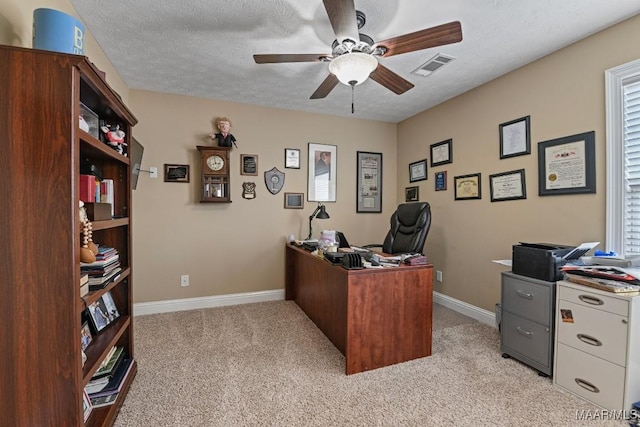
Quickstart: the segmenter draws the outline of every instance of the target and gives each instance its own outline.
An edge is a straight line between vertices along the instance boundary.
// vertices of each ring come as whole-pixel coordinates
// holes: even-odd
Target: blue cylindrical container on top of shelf
[[[33,36],[33,48],[58,52],[82,55],[84,54],[84,43],[85,29],[83,24],[73,17],[62,12],[56,10],[44,8],[34,9]]]

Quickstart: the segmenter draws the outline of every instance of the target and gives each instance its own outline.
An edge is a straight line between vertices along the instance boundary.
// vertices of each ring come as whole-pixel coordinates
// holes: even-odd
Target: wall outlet
[[[185,287],[189,286],[189,275],[181,275],[180,282],[181,287]]]
[[[158,174],[157,167],[151,167],[149,168],[150,174],[150,178],[158,178]]]
[[[438,270],[436,270],[436,281],[438,282],[442,282],[443,280],[443,275],[442,271]]]

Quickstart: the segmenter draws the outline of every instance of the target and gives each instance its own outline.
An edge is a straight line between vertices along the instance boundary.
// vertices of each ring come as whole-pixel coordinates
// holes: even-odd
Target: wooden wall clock
[[[230,203],[230,155],[231,147],[207,146],[197,146],[201,159],[201,180],[200,203]]]

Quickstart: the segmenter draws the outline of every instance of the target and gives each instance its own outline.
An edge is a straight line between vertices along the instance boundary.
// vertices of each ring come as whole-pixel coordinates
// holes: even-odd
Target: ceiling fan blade
[[[331,91],[339,82],[338,78],[333,74],[330,73],[327,77],[316,90],[311,96],[310,99],[318,99],[325,98]]]
[[[359,36],[355,6],[353,0],[323,0],[324,5],[336,37],[339,43],[342,43],[344,39],[348,38],[356,41],[360,40]]]
[[[377,42],[373,47],[384,47],[387,51],[381,56],[386,57],[415,51],[458,42],[462,40],[462,36],[461,25],[459,21],[455,21],[404,35]]]
[[[390,90],[399,95],[414,87],[413,84],[389,69],[380,64],[378,64],[377,68],[370,74],[370,78]]]
[[[259,64],[268,63],[280,63],[303,62],[322,62],[326,59],[330,58],[330,55],[324,54],[257,54],[253,55],[255,62]]]

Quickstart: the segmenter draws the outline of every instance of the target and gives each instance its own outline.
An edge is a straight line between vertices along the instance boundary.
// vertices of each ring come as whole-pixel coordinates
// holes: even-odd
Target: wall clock
[[[200,203],[230,203],[230,153],[231,147],[205,146],[197,146],[201,159],[201,176]]]

